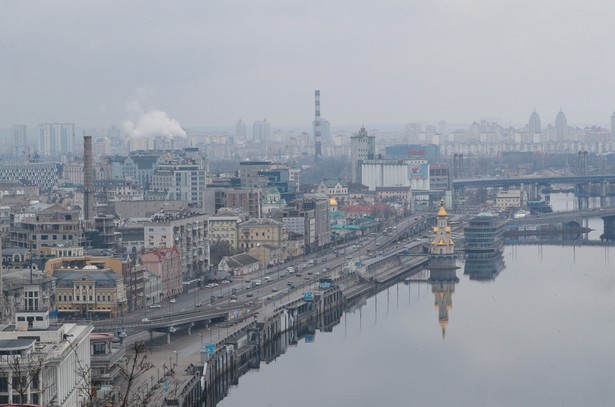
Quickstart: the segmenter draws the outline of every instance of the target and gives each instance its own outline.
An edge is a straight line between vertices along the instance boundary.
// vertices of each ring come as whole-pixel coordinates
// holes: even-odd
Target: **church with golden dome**
[[[455,290],[455,286],[459,281],[456,275],[457,268],[455,258],[455,245],[451,235],[451,229],[448,223],[448,215],[444,207],[444,203],[442,200],[437,216],[436,224],[433,228],[433,236],[430,248],[430,258],[429,267],[430,273],[429,282],[432,287],[432,292],[434,295],[434,304],[438,311],[438,318],[442,332],[442,337],[444,338],[449,319],[449,311],[452,307],[452,295]]]

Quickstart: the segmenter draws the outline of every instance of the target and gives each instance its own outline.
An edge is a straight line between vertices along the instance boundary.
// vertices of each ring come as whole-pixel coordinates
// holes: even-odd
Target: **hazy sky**
[[[158,109],[185,126],[232,126],[240,117],[248,124],[265,117],[274,125],[309,125],[313,117],[313,90],[321,89],[322,113],[332,124],[374,124],[445,120],[457,123],[498,116],[505,122],[524,123],[535,106],[544,124],[552,122],[561,106],[571,123],[588,122],[607,123],[615,108],[615,1],[509,0],[291,1],[227,1],[57,1],[5,1],[0,3],[0,129],[17,123],[74,122],[78,127],[119,125],[130,117],[135,101],[145,110]]]

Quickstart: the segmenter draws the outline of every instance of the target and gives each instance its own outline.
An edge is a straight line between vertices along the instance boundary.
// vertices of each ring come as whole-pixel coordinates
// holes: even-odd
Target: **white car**
[[[229,284],[232,282],[228,280],[224,280],[220,283],[225,284]]]
[[[146,317],[147,318],[143,318],[141,321],[142,323],[146,323],[150,322],[150,319]]]
[[[170,303],[176,303],[176,299],[174,298],[173,297],[170,301]]]

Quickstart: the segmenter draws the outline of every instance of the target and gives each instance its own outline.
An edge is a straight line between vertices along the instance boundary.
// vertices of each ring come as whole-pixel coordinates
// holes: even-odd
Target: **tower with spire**
[[[437,215],[436,225],[433,229],[433,236],[430,249],[430,260],[429,265],[430,273],[429,282],[432,287],[432,292],[434,295],[434,303],[438,310],[438,317],[442,332],[442,337],[445,337],[446,329],[448,322],[449,311],[452,306],[452,295],[455,290],[455,286],[459,281],[456,275],[457,267],[455,263],[455,245],[451,235],[451,230],[448,224],[448,215],[444,207],[444,203],[442,200]]]

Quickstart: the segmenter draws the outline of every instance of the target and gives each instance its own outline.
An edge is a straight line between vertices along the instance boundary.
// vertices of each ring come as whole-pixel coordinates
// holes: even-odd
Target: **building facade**
[[[362,171],[361,160],[372,160],[376,158],[376,147],[375,136],[368,135],[367,130],[362,126],[358,134],[351,136],[351,154],[352,176],[352,182],[357,183],[362,183]]]
[[[173,298],[183,292],[183,280],[182,273],[181,254],[179,248],[175,245],[170,248],[160,247],[155,249],[150,252],[140,256],[141,262],[148,271],[160,277],[161,281],[161,298]]]

